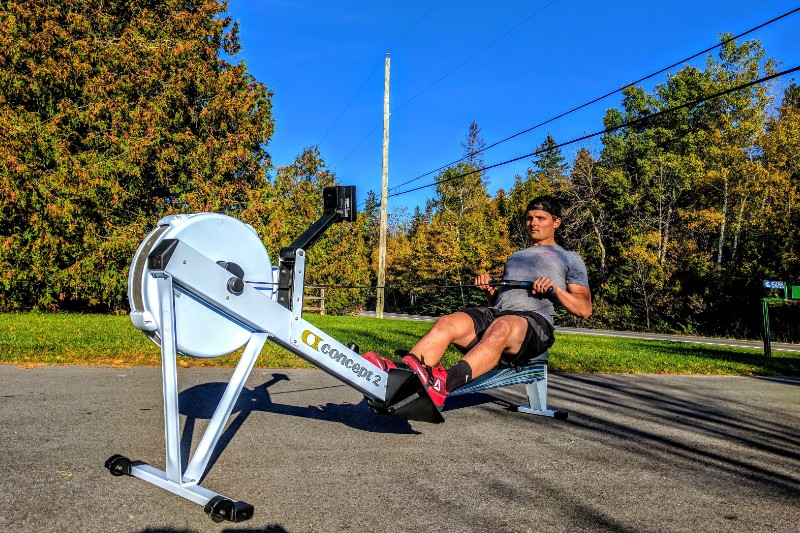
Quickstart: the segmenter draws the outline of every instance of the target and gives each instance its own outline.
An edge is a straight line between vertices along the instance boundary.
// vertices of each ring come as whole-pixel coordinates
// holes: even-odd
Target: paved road
[[[521,385],[496,392],[451,399],[442,425],[402,421],[371,413],[357,393],[321,371],[254,369],[223,438],[225,445],[203,485],[255,505],[255,517],[250,522],[213,524],[198,506],[137,479],[111,476],[102,466],[106,458],[117,452],[164,467],[160,368],[44,367],[26,369],[0,364],[0,487],[4,502],[0,532],[293,532],[542,532],[607,531],[632,532],[796,532],[800,517],[800,378],[771,378],[632,375],[552,375],[550,406],[571,412],[566,421],[510,413],[505,406],[524,397]],[[196,444],[231,369],[188,368],[179,370],[185,443]]]
[[[666,334],[644,333],[583,328],[556,327],[557,332],[604,336],[619,337],[654,340],[660,340],[698,344],[736,347],[763,350],[763,342],[759,341],[690,336]],[[417,315],[411,315],[391,313],[384,313],[384,318],[434,322],[436,317]],[[779,351],[800,353],[800,344],[772,342],[770,347],[774,351]],[[374,311],[361,313],[364,316],[376,316]]]

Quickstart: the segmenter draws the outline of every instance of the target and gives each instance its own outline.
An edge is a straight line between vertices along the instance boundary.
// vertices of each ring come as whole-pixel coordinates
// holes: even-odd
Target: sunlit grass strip
[[[765,357],[761,350],[665,341],[567,334],[558,334],[556,343],[551,350],[550,369],[555,372],[578,373],[624,373],[679,374],[760,375],[800,375],[800,355],[790,353],[773,351],[773,357]]]
[[[764,357],[760,350],[660,341],[571,334],[557,334],[557,342],[551,350],[550,367],[551,372],[586,373],[709,374],[740,375],[800,375],[800,355],[774,351],[771,358]],[[40,364],[73,364],[115,366],[160,366],[160,350],[144,334],[133,327],[126,316],[67,314],[0,314],[0,363],[28,366]],[[307,319],[344,344],[355,343],[364,351],[374,351],[386,357],[396,357],[410,348],[431,327],[431,323],[360,317],[339,317],[307,315]],[[269,368],[313,368],[310,364],[273,343],[267,343],[257,361],[257,366]],[[234,366],[238,360],[239,352],[227,356],[208,359],[179,356],[179,366]],[[445,365],[452,364],[460,355],[452,349],[446,354]]]

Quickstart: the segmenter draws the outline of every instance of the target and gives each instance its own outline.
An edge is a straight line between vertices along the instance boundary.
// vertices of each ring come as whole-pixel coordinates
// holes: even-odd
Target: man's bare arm
[[[559,300],[566,310],[572,314],[581,318],[588,318],[592,312],[592,308],[591,293],[589,288],[582,285],[572,284],[568,284],[566,291],[554,284],[549,278],[543,277],[539,277],[533,283],[533,290],[537,293],[545,294],[548,288],[552,287],[554,291],[553,293]]]
[[[567,310],[572,314],[581,318],[588,318],[592,313],[592,303],[590,290],[587,286],[572,284],[568,284],[566,291],[560,288],[555,291],[555,294]]]

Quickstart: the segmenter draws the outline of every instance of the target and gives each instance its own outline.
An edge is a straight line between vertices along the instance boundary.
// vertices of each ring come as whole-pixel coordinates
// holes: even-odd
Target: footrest
[[[368,398],[367,403],[373,411],[405,419],[435,423],[444,423],[444,418],[426,391],[416,374],[411,370],[400,368],[392,368],[388,374],[386,401],[382,402]]]

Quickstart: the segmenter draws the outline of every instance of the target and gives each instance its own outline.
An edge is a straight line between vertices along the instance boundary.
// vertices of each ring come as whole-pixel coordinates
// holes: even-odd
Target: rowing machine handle
[[[513,287],[533,289],[533,281],[503,280],[492,280],[489,282],[489,286],[504,286]],[[545,292],[546,295],[551,295],[554,291],[554,287],[550,286]]]

